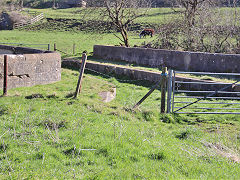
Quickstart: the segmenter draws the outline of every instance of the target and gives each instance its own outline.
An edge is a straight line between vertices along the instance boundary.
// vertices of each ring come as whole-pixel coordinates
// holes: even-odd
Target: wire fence
[[[63,54],[63,55],[70,56],[74,56],[81,53],[79,51],[78,53],[78,48],[77,48],[75,43],[72,44],[72,46],[67,46],[67,48],[61,49],[57,48],[57,44],[55,42],[54,44],[54,51],[57,51]]]
[[[108,78],[113,78],[120,82],[126,83],[124,82],[137,82],[146,81],[146,79],[140,79],[136,80],[132,79],[120,79],[115,77],[117,76],[111,75],[110,76],[108,72],[108,74],[106,73],[102,73],[98,71],[88,68],[84,68],[89,71]]]
[[[25,43],[10,43],[0,42],[1,45],[8,45],[20,47],[24,47],[35,48],[45,50],[50,50],[51,44],[39,44]]]

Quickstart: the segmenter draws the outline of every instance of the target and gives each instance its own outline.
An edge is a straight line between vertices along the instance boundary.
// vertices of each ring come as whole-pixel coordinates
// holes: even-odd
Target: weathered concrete
[[[40,53],[38,54],[45,53],[52,53],[51,51],[47,51],[35,49],[24,47],[18,47],[12,46],[0,45],[0,50],[2,53],[3,54],[35,54]],[[4,53],[5,52],[7,53]]]
[[[161,72],[156,72],[140,70],[123,67],[121,67],[113,65],[108,65],[99,63],[91,62],[87,62],[86,67],[88,69],[96,71],[102,73],[106,74],[113,73],[123,76],[127,76],[132,79],[137,80],[146,80],[152,82],[156,82],[160,80],[161,80]],[[195,90],[203,90],[214,91],[218,89],[222,88],[226,86],[224,83],[219,82],[219,84],[217,85],[213,85],[193,84],[181,84],[178,89],[181,90],[190,90],[188,89]],[[78,60],[71,59],[67,59],[62,61],[62,67],[68,68],[79,69],[81,65],[80,61]],[[213,82],[213,81],[197,79],[195,78],[189,78],[177,76],[176,81],[198,82]],[[228,88],[227,91],[230,91],[239,92],[239,86],[235,86]]]
[[[49,51],[45,51],[37,50],[29,48],[25,48],[5,46],[0,46],[0,49],[4,50],[11,51],[11,50],[17,54],[8,54],[8,89],[19,87],[31,86],[36,85],[43,84],[47,84],[55,82],[61,80],[61,55],[58,53]],[[0,55],[0,88],[2,88],[3,84],[4,55]]]
[[[4,49],[0,49],[0,54],[13,54],[15,53],[11,50]]]
[[[106,102],[110,102],[116,98],[116,88],[112,88],[111,91],[104,91],[99,93],[99,95],[102,99],[102,101],[108,103]]]
[[[225,72],[240,73],[240,55],[236,54],[220,54],[216,53],[214,54],[210,53],[192,52],[175,51],[158,49],[138,48],[132,48],[113,46],[108,46],[94,45],[94,57],[104,59],[120,61],[126,61],[130,63],[135,63],[141,65],[152,67],[159,67],[164,65],[171,69],[183,71],[206,72]]]

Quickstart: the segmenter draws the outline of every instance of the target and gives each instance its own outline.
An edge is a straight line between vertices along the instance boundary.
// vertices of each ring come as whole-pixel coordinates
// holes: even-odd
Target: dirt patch
[[[45,97],[41,94],[33,94],[29,96],[24,97],[26,98],[24,99],[32,99],[39,98],[43,98]]]
[[[102,99],[103,102],[110,102],[115,99],[116,95],[116,88],[112,88],[111,91],[104,91],[99,93],[99,95]]]
[[[227,158],[236,163],[240,163],[240,158],[238,154],[237,156],[237,153],[230,149],[229,148],[217,143],[204,143],[205,146],[212,149],[213,150],[219,155],[223,157]]]

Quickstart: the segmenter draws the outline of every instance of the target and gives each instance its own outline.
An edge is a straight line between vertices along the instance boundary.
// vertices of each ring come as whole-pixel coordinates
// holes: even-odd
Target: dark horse
[[[139,35],[140,39],[142,37],[146,37],[147,35],[151,35],[149,36],[153,37],[154,31],[153,29],[146,29],[142,30],[142,31]]]

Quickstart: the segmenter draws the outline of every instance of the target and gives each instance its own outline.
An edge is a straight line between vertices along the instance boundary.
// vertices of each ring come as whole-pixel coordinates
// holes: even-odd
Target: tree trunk
[[[53,0],[53,4],[52,8],[54,8],[55,10],[56,6],[56,0]]]
[[[123,38],[125,46],[128,47],[129,47],[129,44],[128,33],[125,27],[123,27],[121,31],[121,34]]]
[[[24,2],[23,4],[23,0],[21,0],[20,3],[20,8],[23,8]]]

